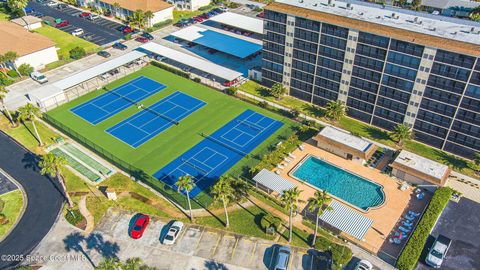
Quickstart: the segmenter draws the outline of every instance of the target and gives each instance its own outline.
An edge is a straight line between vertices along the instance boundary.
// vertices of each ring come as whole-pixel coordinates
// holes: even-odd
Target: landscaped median
[[[19,190],[15,190],[4,194],[0,195],[0,239],[3,239],[10,231],[16,223],[22,213],[22,208],[24,202],[22,192]]]
[[[403,250],[397,262],[397,268],[401,270],[413,270],[416,266],[428,237],[434,226],[437,220],[449,201],[454,191],[448,187],[443,187],[438,189],[437,189],[418,225]]]

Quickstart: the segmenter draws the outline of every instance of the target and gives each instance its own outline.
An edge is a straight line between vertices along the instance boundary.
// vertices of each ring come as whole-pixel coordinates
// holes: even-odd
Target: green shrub
[[[9,223],[9,221],[7,217],[4,215],[6,214],[0,213],[0,225],[4,225]]]
[[[209,11],[214,8],[214,5],[210,4],[210,5],[203,6],[197,9],[200,11]]]
[[[437,189],[420,221],[408,242],[402,252],[397,262],[397,268],[401,270],[410,270],[414,269],[420,257],[426,241],[438,218],[446,206],[452,195],[453,191],[450,187],[442,187]]]
[[[274,216],[270,213],[266,213],[262,218],[260,222],[263,230],[266,232],[267,229],[271,227],[272,227],[276,230],[274,231],[278,231],[282,223],[282,220],[278,217]]]
[[[330,252],[332,256],[333,265],[333,269],[342,269],[351,259],[353,254],[351,250],[347,246],[335,243],[320,235],[318,235],[315,244],[315,249],[323,251]]]
[[[32,68],[29,64],[23,63],[25,64],[20,65],[18,68],[19,73],[23,76],[28,76],[34,71],[33,66]]]
[[[2,73],[1,75],[0,73],[0,85],[5,86],[11,85],[14,81],[11,79],[7,77]]]
[[[76,226],[85,219],[78,209],[72,209],[74,210],[67,211],[65,215],[65,219],[71,224],[75,226]]]
[[[265,101],[260,101],[259,103],[258,101],[258,106],[262,108],[266,108],[268,105],[269,104]]]
[[[19,75],[15,70],[10,70],[7,72],[8,76],[10,76],[11,78],[15,78],[19,77]]]
[[[86,54],[86,52],[84,48],[80,47],[77,46],[70,50],[69,53],[70,58],[78,60],[79,59],[83,58]]]
[[[193,81],[197,83],[201,83],[201,79],[199,77],[195,77],[194,79],[193,77]]]
[[[157,61],[151,61],[151,64],[156,67],[158,67],[165,70],[177,75],[178,75],[185,78],[189,78],[190,76],[188,73],[181,70],[164,64]]]
[[[226,94],[234,96],[232,95],[235,95],[238,90],[238,88],[236,87],[230,87],[225,90]]]
[[[132,33],[127,33],[129,34],[125,34],[124,37],[125,40],[131,40],[132,38]]]

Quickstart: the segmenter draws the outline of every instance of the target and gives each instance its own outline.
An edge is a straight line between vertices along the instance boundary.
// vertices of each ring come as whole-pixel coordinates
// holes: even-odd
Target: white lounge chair
[[[288,163],[289,163],[292,161],[286,157],[283,159],[283,160]]]
[[[277,166],[278,169],[284,169],[285,167],[283,165],[279,164]]]
[[[295,159],[297,157],[291,153],[290,153],[287,155],[291,158]]]

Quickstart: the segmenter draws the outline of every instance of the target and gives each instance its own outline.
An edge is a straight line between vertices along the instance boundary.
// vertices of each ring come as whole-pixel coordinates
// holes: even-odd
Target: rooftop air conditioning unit
[[[351,3],[348,3],[347,2],[346,7],[348,10],[353,10],[353,5],[352,7]]]
[[[476,30],[475,26],[474,28],[473,26],[470,30],[470,33],[475,34],[479,34],[480,32],[480,30]]]
[[[391,18],[394,19],[398,19],[399,17],[396,13],[392,13]]]
[[[433,31],[436,31],[436,27],[434,27],[429,30]]]
[[[335,0],[328,0],[328,5],[334,7],[335,6],[334,1]]]
[[[313,6],[315,6],[315,7],[319,5],[316,3],[314,3]]]
[[[422,24],[422,22],[419,17],[415,17],[413,21],[415,24]]]

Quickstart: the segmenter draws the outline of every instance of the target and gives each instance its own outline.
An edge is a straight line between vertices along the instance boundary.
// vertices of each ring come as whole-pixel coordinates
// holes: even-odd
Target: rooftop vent
[[[335,6],[334,1],[335,0],[328,0],[328,5],[334,7]]]
[[[352,7],[351,3],[347,3],[346,5],[346,9],[349,10],[353,10],[353,5]]]
[[[299,2],[299,3],[303,3],[305,1],[301,0]]]
[[[398,19],[399,17],[396,13],[392,13],[391,18],[394,19]]]
[[[436,27],[434,27],[429,30],[433,31],[436,31]]]
[[[415,17],[413,21],[415,24],[422,24],[422,22],[419,17]]]
[[[319,5],[316,3],[314,3],[313,6],[315,6],[315,7]]]
[[[457,31],[451,33],[452,35],[456,35],[457,33]]]
[[[473,26],[470,30],[470,33],[475,34],[479,34],[480,32],[480,30],[478,30],[474,27]]]

